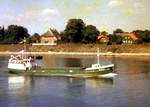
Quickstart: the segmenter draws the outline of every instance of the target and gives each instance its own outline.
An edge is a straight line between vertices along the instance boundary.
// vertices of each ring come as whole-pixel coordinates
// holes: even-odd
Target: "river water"
[[[73,78],[57,77],[36,77],[18,76],[14,76],[8,75],[7,71],[7,67],[8,57],[6,56],[1,56],[0,59],[0,107],[150,107],[150,57],[101,57],[100,60],[103,64],[111,62],[115,64],[115,71],[118,75],[111,79],[100,79],[96,78],[88,79]],[[69,66],[71,67],[88,66],[96,61],[95,57],[89,56],[44,56],[43,63],[42,61],[42,66],[61,67],[65,67]]]

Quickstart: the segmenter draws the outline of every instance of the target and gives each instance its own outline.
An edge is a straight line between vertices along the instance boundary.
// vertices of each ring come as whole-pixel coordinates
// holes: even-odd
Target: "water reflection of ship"
[[[81,104],[84,102],[79,102],[83,100],[83,96],[86,94],[85,91],[86,93],[85,89],[86,91],[85,87],[86,89],[85,84],[85,79],[75,78],[66,78],[66,89],[64,93],[65,93],[66,100],[65,98],[64,105],[63,106],[67,107],[71,107],[72,105],[76,105],[76,106],[80,105],[84,105],[85,104]]]
[[[69,88],[69,89],[73,88],[73,89],[77,87],[80,88],[84,89],[82,88],[85,87],[83,88],[91,87],[93,88],[100,87],[98,88],[103,87],[110,85],[108,86],[113,86],[114,84],[114,78],[100,78],[102,79],[98,78],[90,78],[86,79],[72,78],[68,78],[67,81]]]
[[[69,91],[67,91],[71,94],[69,95],[77,95],[81,96],[83,93],[85,89],[85,79],[75,78],[66,78],[67,80],[67,84]]]
[[[17,105],[17,106],[21,106],[26,107],[29,106],[26,104],[29,104],[25,102],[28,101],[28,100],[30,96],[29,95],[29,91],[28,93],[30,86],[31,81],[30,77],[18,76],[11,76],[9,77],[8,78],[8,86],[9,94],[13,96],[10,96],[14,98],[13,99],[17,100],[15,101],[22,101],[25,103],[20,103],[18,102]]]
[[[9,90],[19,90],[24,89],[22,91],[26,90],[23,88],[28,88],[30,85],[31,80],[30,77],[20,76],[11,76],[9,77],[8,78],[8,86]]]
[[[103,87],[108,87],[108,86],[112,87],[113,85],[113,79],[101,79],[97,78],[96,80],[96,78],[90,79],[91,78],[86,79],[80,78],[66,78],[66,83],[67,81],[66,87],[67,85],[66,89],[67,88],[64,93],[65,93],[66,99],[64,103],[64,107],[65,106],[69,107],[73,105],[71,104],[80,104],[86,106],[87,104],[83,102],[79,102],[82,101],[84,98],[85,100],[85,98],[89,92],[89,90],[94,90],[94,93],[101,93],[101,90],[106,89]],[[92,107],[92,105],[90,106]]]
[[[94,79],[96,78],[92,79],[86,79],[86,83],[85,81],[86,85],[86,87],[98,88],[99,86],[99,88],[107,86],[113,86],[114,82],[114,79],[113,78],[109,78],[101,79],[103,78],[99,79]]]

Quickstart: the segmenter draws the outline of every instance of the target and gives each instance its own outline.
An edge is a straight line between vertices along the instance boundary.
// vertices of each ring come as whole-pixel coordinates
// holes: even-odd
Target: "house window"
[[[44,43],[48,43],[48,41],[44,41]]]

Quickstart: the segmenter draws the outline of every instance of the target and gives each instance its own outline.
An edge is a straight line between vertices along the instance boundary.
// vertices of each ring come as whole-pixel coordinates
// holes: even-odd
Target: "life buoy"
[[[12,60],[12,63],[16,63],[16,60]]]

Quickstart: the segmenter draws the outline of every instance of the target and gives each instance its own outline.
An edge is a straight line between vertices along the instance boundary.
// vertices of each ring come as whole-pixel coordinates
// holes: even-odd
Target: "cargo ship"
[[[114,72],[113,74],[114,64],[101,65],[99,59],[99,50],[98,48],[97,55],[97,62],[96,64],[92,64],[91,67],[65,67],[61,68],[57,67],[53,68],[52,67],[44,68],[41,67],[37,64],[35,62],[33,58],[22,54],[24,51],[20,52],[21,54],[15,55],[11,55],[8,62],[8,69],[9,73],[18,74],[28,75],[35,76],[57,76],[74,77],[88,78],[95,77],[102,77],[107,78],[112,77],[116,75]]]

